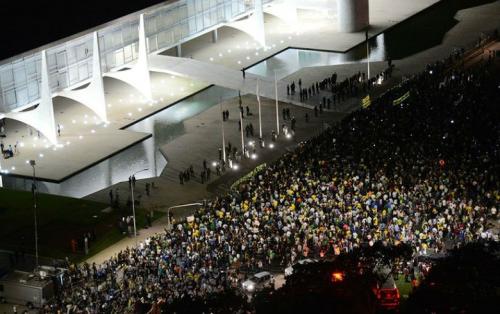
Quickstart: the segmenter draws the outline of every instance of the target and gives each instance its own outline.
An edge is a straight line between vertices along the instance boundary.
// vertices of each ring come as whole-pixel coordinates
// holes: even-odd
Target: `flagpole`
[[[222,97],[220,97],[220,103],[221,121],[222,139],[222,145],[223,157],[223,161],[226,162],[226,157],[225,136],[224,125],[224,121],[222,118],[223,109],[222,106]]]
[[[275,82],[275,89],[276,113],[276,120],[277,130],[276,134],[279,135],[280,133],[279,122],[279,118],[278,101],[278,96],[277,79],[277,75],[276,70],[274,70]]]
[[[365,33],[366,37],[366,41],[367,57],[367,78],[369,81],[370,77],[370,51],[369,44],[368,31],[367,29]]]
[[[256,94],[257,96],[258,105],[259,121],[259,138],[262,139],[262,129],[261,112],[261,105],[259,93],[259,80],[257,80]]]

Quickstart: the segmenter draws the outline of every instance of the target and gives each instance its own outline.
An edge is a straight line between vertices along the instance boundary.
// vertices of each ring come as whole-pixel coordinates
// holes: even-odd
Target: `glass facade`
[[[145,28],[149,53],[170,48],[202,33],[212,27],[232,20],[237,17],[251,12],[254,7],[254,0],[180,0],[154,9],[144,14],[145,22]],[[54,93],[83,82],[92,76],[92,33],[80,37],[46,49],[51,89]],[[0,64],[0,112],[9,112],[17,108],[33,103],[39,99],[39,88],[41,81],[41,54],[39,52],[11,61]],[[139,14],[128,19],[98,30],[101,60],[103,73],[125,66],[136,59],[138,54],[138,34]],[[272,0],[262,1],[266,4]]]

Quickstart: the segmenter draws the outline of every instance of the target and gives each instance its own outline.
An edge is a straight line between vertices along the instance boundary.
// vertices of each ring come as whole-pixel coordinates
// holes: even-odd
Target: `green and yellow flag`
[[[362,108],[368,108],[371,104],[371,100],[370,95],[368,95],[362,99]]]
[[[394,100],[393,103],[394,106],[401,104],[401,103],[410,97],[410,91],[407,92],[400,97]]]

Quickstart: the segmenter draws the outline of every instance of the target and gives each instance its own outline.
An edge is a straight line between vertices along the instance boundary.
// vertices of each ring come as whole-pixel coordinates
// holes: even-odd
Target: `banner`
[[[400,104],[404,101],[410,97],[410,91],[406,92],[405,94],[398,98],[393,101],[393,105],[395,106]]]

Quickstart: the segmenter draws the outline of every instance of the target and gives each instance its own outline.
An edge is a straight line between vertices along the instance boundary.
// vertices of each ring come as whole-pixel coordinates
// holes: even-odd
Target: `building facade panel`
[[[145,27],[149,54],[171,48],[208,30],[254,10],[254,0],[180,0],[154,9],[145,13]],[[92,34],[90,33],[47,49],[47,63],[49,72],[51,92],[54,93],[83,84],[92,77]],[[18,59],[0,64],[0,112],[9,112],[19,108],[34,104],[40,97],[40,85],[41,81],[40,64],[40,53],[34,53]],[[121,68],[136,60],[138,55],[138,32],[139,14],[98,30],[102,71],[104,73]],[[272,1],[268,0],[262,2],[267,3]]]

